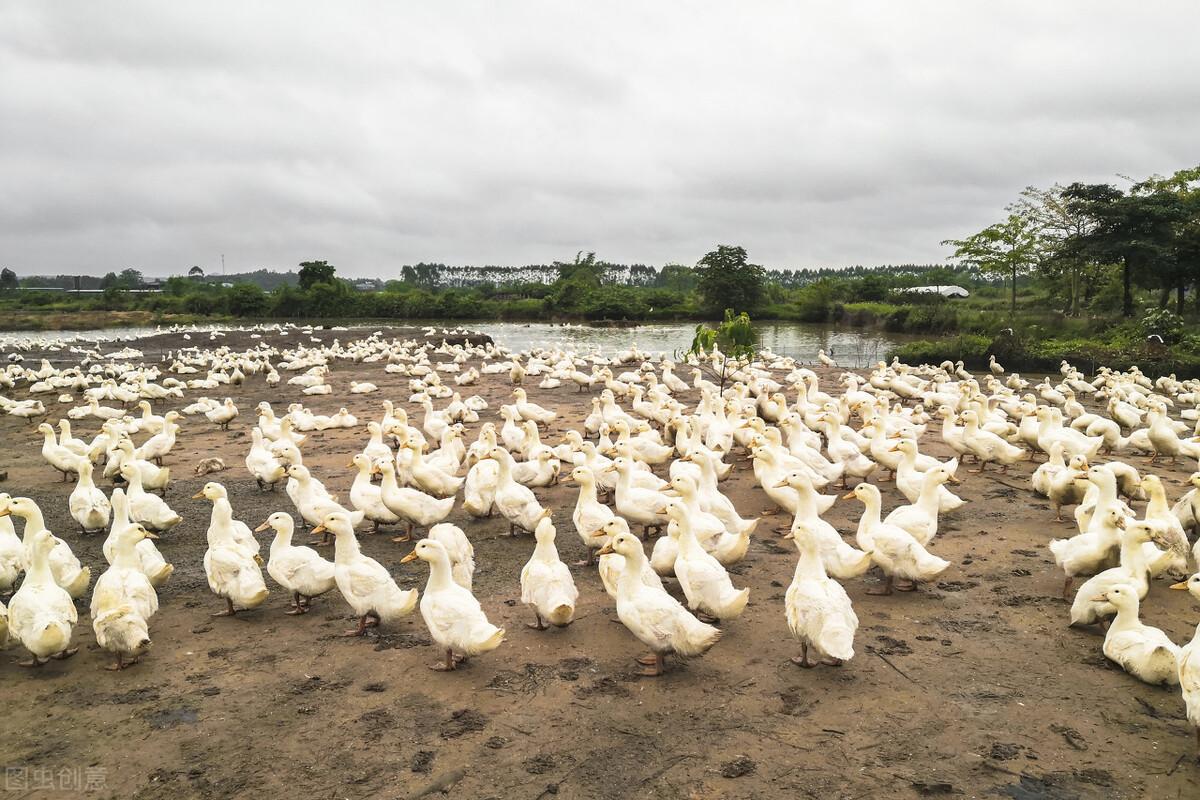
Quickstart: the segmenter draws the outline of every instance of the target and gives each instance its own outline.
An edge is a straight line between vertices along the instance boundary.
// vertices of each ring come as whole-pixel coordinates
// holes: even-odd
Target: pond
[[[611,353],[634,344],[645,351],[670,353],[689,347],[696,326],[694,322],[651,323],[623,326],[522,322],[443,320],[316,320],[308,323],[289,320],[290,324],[315,327],[336,325],[355,330],[370,330],[384,324],[453,329],[465,328],[489,335],[495,341],[515,350],[558,345],[584,353],[594,352]],[[883,358],[894,346],[917,337],[868,329],[835,328],[827,325],[769,321],[756,324],[762,346],[776,353],[807,362],[815,361],[819,349],[823,349],[843,366],[852,367],[868,366]],[[166,331],[164,327],[146,326],[77,331],[11,331],[0,334],[0,350],[8,351],[14,343],[30,338],[68,346],[89,346],[97,342],[132,342],[142,337]],[[234,324],[186,326],[187,330],[203,331],[244,327]]]

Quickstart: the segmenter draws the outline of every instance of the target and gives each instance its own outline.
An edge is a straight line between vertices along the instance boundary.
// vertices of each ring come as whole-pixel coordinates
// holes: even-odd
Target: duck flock
[[[73,364],[28,366],[14,347],[0,376],[0,410],[38,425],[47,472],[75,482],[67,507],[82,534],[104,534],[105,571],[94,580],[30,498],[0,493],[0,596],[0,644],[16,642],[31,654],[26,667],[72,656],[77,601],[91,592],[89,613],[97,642],[118,670],[134,665],[149,647],[159,588],[172,578],[170,530],[183,520],[166,499],[172,476],[166,462],[186,426],[225,429],[245,418],[230,396],[217,401],[204,395],[257,380],[301,397],[279,416],[268,402],[260,403],[242,468],[277,509],[253,529],[236,515],[224,485],[209,481],[195,497],[211,503],[203,570],[225,616],[260,607],[270,595],[264,571],[289,597],[289,615],[307,614],[315,598],[336,592],[354,612],[356,636],[420,610],[444,671],[503,645],[507,633],[491,623],[473,592],[474,548],[462,528],[448,521],[456,506],[472,518],[497,518],[511,536],[532,535],[530,555],[519,574],[520,596],[537,630],[572,624],[579,599],[575,578],[555,548],[559,527],[537,491],[562,481],[579,487],[569,524],[589,553],[581,579],[600,581],[625,628],[649,650],[637,658],[646,676],[663,674],[666,656],[697,657],[714,647],[751,601],[726,568],[742,560],[761,519],[741,512],[720,487],[738,459],[750,460],[756,485],[790,522],[779,530],[798,549],[795,572],[779,613],[799,645],[798,666],[841,665],[853,658],[858,619],[842,583],[878,572],[868,594],[916,591],[951,567],[936,551],[941,515],[970,512],[954,491],[962,461],[983,476],[1038,457],[1030,489],[1050,501],[1058,518],[1072,505],[1077,534],[1045,542],[1063,576],[1070,624],[1104,627],[1103,655],[1146,683],[1178,685],[1200,750],[1200,634],[1182,647],[1138,616],[1156,581],[1200,598],[1200,573],[1187,577],[1200,555],[1188,540],[1200,527],[1200,472],[1182,497],[1169,498],[1162,479],[1129,463],[1133,457],[1194,460],[1200,457],[1200,382],[1103,369],[1089,379],[1064,361],[1060,375],[1033,385],[994,362],[978,377],[950,361],[939,366],[881,362],[865,375],[845,371],[833,393],[823,390],[816,371],[770,351],[737,360],[715,351],[673,359],[630,348],[609,357],[548,347],[518,353],[429,329],[424,340],[388,338],[380,332],[326,344],[313,335],[287,349],[260,341],[243,350],[220,344],[221,333],[153,359],[131,346],[104,355],[97,346],[68,348]],[[408,378],[409,397],[380,400],[378,418],[362,422],[345,409],[323,416],[305,408],[302,397],[335,393],[330,380],[342,363]],[[363,430],[364,448],[345,457],[357,476],[344,500],[328,490],[303,460],[333,428]],[[402,588],[384,565],[362,553],[357,536],[385,528],[415,545],[400,563],[421,560],[429,566],[425,589]],[[565,427],[557,444],[542,442],[560,414],[529,399],[535,388],[549,398],[553,389],[590,394],[591,410],[580,428]],[[847,536],[821,518],[838,498],[835,484],[863,506],[857,529]],[[486,375],[513,385],[511,399],[490,420],[487,400],[465,394]],[[958,455],[942,462],[921,451],[931,430]],[[322,537],[311,546],[293,543],[297,524]],[[351,381],[343,391],[367,395],[381,390],[369,381]],[[206,458],[195,474],[226,470],[220,458]],[[94,437],[78,439],[71,425],[100,425]],[[255,532],[274,532],[265,561]],[[464,425],[481,423],[473,442],[464,441]],[[885,514],[884,487],[897,503]]]

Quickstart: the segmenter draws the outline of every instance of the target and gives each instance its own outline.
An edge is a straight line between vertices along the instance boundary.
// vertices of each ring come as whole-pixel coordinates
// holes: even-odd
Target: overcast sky
[[[0,263],[21,273],[102,273],[131,266],[153,276],[184,272],[190,265],[235,271],[327,258],[347,276],[385,276],[407,263],[496,264],[547,263],[585,249],[624,263],[693,263],[717,243],[741,243],[755,260],[771,268],[941,261],[948,251],[938,243],[994,222],[1023,186],[1163,173],[1200,162],[1200,4],[1195,2],[867,3],[729,2],[300,2],[114,3],[6,0],[0,7]]]

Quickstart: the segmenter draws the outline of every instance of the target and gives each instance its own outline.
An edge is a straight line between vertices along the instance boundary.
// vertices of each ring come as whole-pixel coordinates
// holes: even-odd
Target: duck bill
[[[194,495],[193,495],[191,499],[202,499],[205,497],[204,496],[203,492],[199,492]]]
[[[611,542],[597,551],[597,555],[603,555],[612,554],[616,551],[612,548]]]
[[[415,549],[401,559],[400,563],[408,563],[413,561],[418,558],[417,552]]]
[[[1173,590],[1188,590],[1188,585],[1187,581],[1182,581],[1171,585],[1169,588]]]
[[[954,484],[960,484],[961,480],[950,474],[947,479],[950,482]]]
[[[270,522],[264,522],[255,528],[255,532],[261,532],[267,530],[270,526]]]
[[[850,492],[842,496],[842,500],[847,500],[855,498],[856,496],[854,492]]]
[[[155,533],[150,531],[146,531],[145,538],[154,540],[158,540],[160,537]]]
[[[328,530],[324,524],[321,524],[312,529],[311,533],[314,535],[321,533],[324,533]]]

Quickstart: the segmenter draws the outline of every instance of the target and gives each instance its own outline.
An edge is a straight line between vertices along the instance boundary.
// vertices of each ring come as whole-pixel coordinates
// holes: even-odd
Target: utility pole
[[[221,254],[222,274],[224,277],[225,273],[225,258],[224,254]]]

